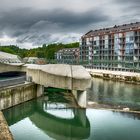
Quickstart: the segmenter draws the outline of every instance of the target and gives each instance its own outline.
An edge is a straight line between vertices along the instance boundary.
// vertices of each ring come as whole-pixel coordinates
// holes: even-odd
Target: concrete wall
[[[8,108],[13,106],[24,102],[30,100],[34,98],[36,98],[37,94],[37,86],[35,84],[31,83],[27,83],[25,84],[24,84],[17,86],[18,85],[14,86],[5,88],[1,88],[0,91],[0,110]]]
[[[22,66],[17,66],[6,64],[0,63],[0,73],[4,72],[15,71],[21,71]]]
[[[133,83],[140,83],[140,73],[128,72],[117,71],[103,70],[91,69],[87,69],[88,72],[94,77],[102,77],[100,78],[115,80],[128,82]]]

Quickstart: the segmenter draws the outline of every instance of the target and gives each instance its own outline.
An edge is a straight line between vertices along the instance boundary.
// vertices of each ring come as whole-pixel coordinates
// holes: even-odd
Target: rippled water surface
[[[135,110],[140,110],[140,85],[128,84],[129,83],[120,82],[116,82],[109,80],[105,80],[97,78],[93,78],[92,81],[91,87],[92,88],[88,89],[88,101],[92,101],[97,102],[100,104],[118,105],[120,106],[129,107]]]
[[[140,115],[138,114],[126,113],[122,113],[105,110],[95,109],[78,109],[70,108],[65,102],[67,101],[59,94],[53,95],[55,94],[50,93],[50,98],[51,102],[47,99],[49,98],[45,96],[36,100],[33,100],[11,108],[4,111],[3,110],[4,114],[15,140],[49,140],[53,139],[60,140],[83,140],[81,139],[88,140],[140,140]],[[140,110],[140,85],[135,85],[118,82],[109,81],[95,78],[92,82],[91,88],[87,90],[88,101],[95,102],[102,104],[114,105],[119,106],[128,107],[132,108],[136,110]]]

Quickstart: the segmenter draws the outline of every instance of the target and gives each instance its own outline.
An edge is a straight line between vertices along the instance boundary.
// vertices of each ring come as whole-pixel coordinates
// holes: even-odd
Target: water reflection
[[[87,115],[90,121],[91,129],[91,134],[89,138],[89,140],[139,140],[140,138],[140,132],[139,134],[140,126],[140,115],[137,114],[135,117],[135,114],[124,113],[114,112],[105,110],[101,110],[89,109],[87,111]]]
[[[92,88],[88,89],[88,100],[100,103],[100,104],[104,104],[117,105],[127,106],[131,108],[133,108],[137,110],[140,110],[140,86],[138,85],[127,84],[122,82],[115,82],[110,80],[106,80],[95,78],[93,78],[91,87]]]
[[[45,100],[45,97],[32,101],[28,102],[6,110],[5,109],[4,114],[9,125],[12,133],[15,139],[16,140],[29,140],[27,139],[36,140],[49,140],[53,139],[60,140],[80,140],[84,139],[91,140],[126,140],[124,139],[131,140],[140,140],[140,134],[139,132],[140,128],[140,114],[127,113],[111,111],[104,110],[88,109],[85,110],[79,109],[68,108],[67,105],[59,103],[51,103]]]
[[[14,127],[15,127],[19,126],[22,130],[20,123],[21,120],[26,122],[27,123],[29,128],[32,128],[32,130],[28,129],[33,133],[34,129],[33,131],[32,124],[34,126],[42,132],[45,134],[40,133],[37,137],[42,139],[49,139],[49,137],[60,140],[74,139],[78,140],[79,139],[87,139],[90,135],[90,124],[88,119],[86,115],[86,110],[82,109],[68,109],[65,105],[65,110],[63,105],[61,103],[58,110],[58,105],[56,109],[54,104],[50,104],[42,98],[38,100],[30,102],[25,103],[17,106],[18,107],[11,108],[4,111],[4,114],[12,132],[15,137],[15,139],[25,139],[26,135],[27,134],[22,135],[21,132],[14,132]],[[32,138],[34,136],[31,136],[31,140]],[[21,134],[21,136],[18,135]],[[43,135],[46,134],[46,136]],[[35,135],[37,134],[32,134]]]
[[[80,140],[84,139],[91,140],[140,140],[140,135],[139,131],[140,129],[140,114],[128,113],[119,112],[103,110],[89,109],[84,110],[80,109],[76,109],[70,108],[67,104],[59,102],[60,103],[54,103],[50,102],[46,96],[36,100],[30,101],[14,107],[3,111],[6,119],[10,127],[10,129],[15,139],[16,140],[26,140],[30,139],[35,140],[48,140],[52,139],[63,140]],[[88,91],[88,100],[97,102],[101,104],[106,104],[127,106],[132,107],[140,111],[140,92],[139,94],[140,89],[139,85],[133,85],[129,84],[110,81],[99,79],[93,79],[91,87]],[[61,99],[62,94],[60,97],[56,96],[55,99]]]
[[[46,103],[42,104],[45,105],[43,107],[43,111],[49,114],[51,114],[60,118],[69,119],[75,118],[74,117],[74,113],[72,109],[68,108],[66,108],[66,106],[64,104],[60,103],[54,103],[56,104],[52,103],[54,104],[50,103]]]

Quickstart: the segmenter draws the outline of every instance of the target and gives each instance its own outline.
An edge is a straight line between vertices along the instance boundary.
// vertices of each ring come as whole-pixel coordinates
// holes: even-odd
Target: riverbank
[[[65,114],[64,108],[65,109],[66,109],[68,114],[68,110],[72,109],[73,111],[73,108],[77,110],[81,110],[81,108],[76,105],[75,101],[71,95],[71,94],[63,92],[61,93],[56,93],[52,95],[52,93],[48,94],[45,94],[48,96],[42,96],[41,98],[37,99],[39,101],[32,100],[29,102],[24,103],[16,106],[13,108],[9,108],[7,111],[9,112],[7,115],[6,119],[9,124],[10,129],[14,137],[16,139],[19,134],[18,128],[17,129],[17,131],[12,131],[12,125],[19,122],[19,120],[23,120],[21,121],[27,120],[24,118],[28,117],[31,118],[31,121],[35,121],[34,123],[38,122],[37,123],[37,124],[41,123],[42,124],[41,122],[44,124],[45,120],[53,122],[52,118],[56,119],[54,118],[56,117],[51,117],[53,113],[51,115],[46,115],[48,113],[53,109],[53,111],[57,109],[59,111],[64,111],[63,113]],[[138,116],[139,118],[140,114],[140,111],[134,111],[130,110],[127,108],[124,109],[118,106],[116,109],[108,105],[108,106],[104,104],[100,104],[93,102],[88,102],[87,105],[86,111],[87,109],[87,111],[91,109],[97,109],[98,112],[102,111],[103,112],[112,111],[113,113],[124,114],[137,117]],[[0,137],[0,140],[14,140],[6,138],[11,134],[10,131],[9,134],[5,133],[6,139]],[[38,113],[42,110],[41,109],[45,110],[43,109],[49,110],[48,112],[46,111],[45,113],[45,117],[43,116],[38,116],[39,115],[43,115],[44,114],[43,112],[40,114]],[[3,131],[3,125],[1,125],[1,120],[0,123],[0,130],[2,129]],[[28,130],[28,132],[30,131],[34,132],[33,128]],[[21,133],[20,137],[24,137],[25,135]],[[69,105],[63,106],[61,105],[65,103]],[[32,134],[32,132],[30,136],[30,137],[34,137]],[[58,100],[60,104],[56,104]],[[7,131],[9,131],[9,129],[7,125]],[[32,116],[36,115],[38,115],[36,117],[34,117]],[[39,119],[38,121],[36,120],[38,117]],[[40,131],[40,127],[42,126],[38,126]],[[62,100],[62,96],[61,98],[62,95],[64,99]],[[57,123],[55,119],[55,124]],[[82,119],[83,121],[83,117],[82,115]],[[44,119],[42,121],[40,119]],[[60,121],[58,122],[62,122],[64,121]],[[23,126],[23,128],[27,128],[25,127]],[[46,129],[49,128],[48,126]],[[54,102],[55,105],[53,105]],[[104,114],[105,113],[101,114],[104,115]],[[66,115],[62,116],[65,117],[65,116]],[[60,97],[60,102],[59,100]],[[80,115],[82,114],[77,114]],[[14,125],[17,126],[19,125]],[[27,127],[30,128],[32,127]],[[1,132],[0,135],[1,137]],[[32,105],[31,103],[32,101]],[[62,104],[60,103],[62,102]],[[22,107],[22,111],[21,109]],[[0,115],[1,117],[1,113]],[[94,115],[96,115],[95,113]],[[44,125],[43,126],[44,129]],[[50,126],[52,126],[51,124]],[[51,103],[52,102],[52,105]]]
[[[87,105],[86,109],[95,109],[104,110],[108,110],[116,112],[120,112],[129,113],[140,114],[140,110],[137,110],[130,108],[129,107],[125,105],[126,106],[118,105],[113,105],[105,104],[101,104],[97,102],[89,101],[87,101]],[[73,108],[80,109],[81,107],[79,106],[74,98],[75,97],[71,94],[70,94],[63,92],[59,92],[61,93],[56,93],[46,94],[48,98],[47,97],[48,101],[52,102],[56,102],[60,100],[59,99],[63,97],[63,99],[61,99],[61,103],[62,102],[65,104],[67,104],[67,108]]]
[[[119,106],[111,105],[103,104],[99,104],[96,102],[88,102],[87,105],[87,110],[89,108],[93,109],[108,110],[116,112],[132,113],[136,114],[140,114],[140,111],[136,110],[132,110],[128,107],[124,107],[117,105]]]
[[[117,81],[121,81],[134,84],[140,84],[140,73],[129,72],[117,71],[104,70],[94,69],[87,69],[87,70],[90,74],[92,77],[99,78],[107,79]]]
[[[13,137],[10,131],[7,123],[4,117],[2,112],[0,110],[0,140],[13,140]]]

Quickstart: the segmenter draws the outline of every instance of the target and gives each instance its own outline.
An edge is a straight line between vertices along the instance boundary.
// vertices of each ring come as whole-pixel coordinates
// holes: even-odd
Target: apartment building
[[[137,23],[126,24],[118,26],[115,25],[114,27],[101,29],[97,30],[92,30],[87,33],[81,37],[80,46],[80,60],[83,64],[83,65],[97,69],[113,70],[128,71],[140,72],[140,22],[135,22]]]
[[[58,63],[71,64],[78,64],[79,62],[79,55],[80,57],[79,52],[79,48],[66,48],[68,49],[63,49],[59,50],[56,54],[55,52],[55,59],[56,59]]]

